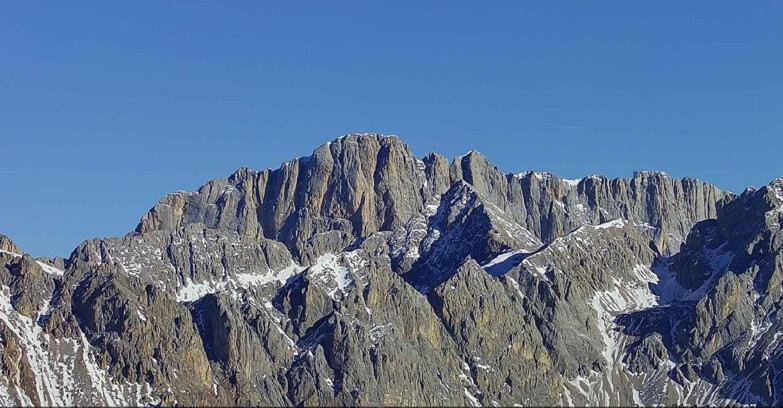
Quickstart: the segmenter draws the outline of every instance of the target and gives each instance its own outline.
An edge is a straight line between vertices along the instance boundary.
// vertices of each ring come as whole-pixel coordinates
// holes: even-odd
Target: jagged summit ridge
[[[226,178],[211,180],[196,191],[168,194],[143,217],[136,230],[125,237],[85,240],[67,260],[34,259],[0,235],[0,338],[0,403],[8,405],[115,405],[434,406],[754,404],[779,405],[783,348],[781,321],[783,179],[736,196],[699,180],[672,178],[662,172],[637,172],[630,178],[610,179],[596,175],[569,181],[545,172],[504,173],[477,151],[450,160],[433,152],[419,159],[399,138],[374,134],[345,135],[273,170],[241,168]]]
[[[243,167],[226,179],[212,180],[193,193],[177,193],[164,197],[141,221],[136,230],[141,233],[178,227],[190,223],[203,223],[211,228],[230,229],[243,235],[269,238],[284,242],[300,261],[308,262],[321,254],[344,246],[353,239],[383,230],[393,230],[423,211],[426,205],[460,180],[464,180],[515,221],[544,241],[549,241],[585,224],[596,224],[612,218],[621,217],[648,224],[655,228],[659,247],[666,252],[674,251],[695,222],[715,216],[716,202],[734,196],[702,181],[689,179],[675,180],[661,172],[636,172],[631,180],[589,176],[578,181],[562,180],[548,173],[527,172],[518,177],[503,173],[479,152],[472,151],[449,162],[443,157],[431,152],[420,161],[398,137],[370,133],[346,135],[315,149],[311,156],[286,162],[277,170],[253,171]],[[325,237],[336,230],[340,236]]]

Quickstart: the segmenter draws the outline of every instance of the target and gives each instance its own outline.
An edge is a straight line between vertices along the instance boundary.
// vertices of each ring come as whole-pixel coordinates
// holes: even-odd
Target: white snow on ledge
[[[577,237],[574,239],[581,240],[578,233],[583,233],[589,229],[596,230],[603,230],[613,228],[624,228],[630,222],[626,220],[621,218],[617,218],[601,224],[595,225],[585,225],[581,226],[570,233],[558,238],[553,241],[552,245],[558,245],[555,243],[561,242],[566,239]]]
[[[366,262],[358,256],[357,251],[351,251],[338,254],[327,253],[320,256],[306,273],[316,282],[318,286],[325,290],[328,296],[335,300],[339,300],[338,291],[344,294],[348,292],[351,286],[355,284],[352,274],[357,272],[365,266]]]
[[[209,279],[211,280],[195,283],[189,278],[187,278],[183,287],[178,290],[176,297],[178,302],[191,302],[199,299],[205,295],[215,293],[234,288],[241,288],[245,289],[256,286],[261,286],[273,282],[285,283],[288,278],[305,269],[292,261],[288,267],[276,272],[269,269],[264,273],[245,273],[227,276],[221,280]]]
[[[11,255],[14,257],[21,257],[22,255],[18,253],[13,252],[0,249],[0,253],[3,253]]]
[[[64,275],[64,271],[44,263],[39,261],[37,261],[37,262],[45,272],[54,275],[60,276]]]
[[[595,226],[593,227],[597,229],[619,228],[622,228],[629,222],[621,218],[618,218]]]
[[[64,271],[49,265],[40,261],[36,261],[38,264],[46,273],[54,275],[60,276],[64,275]],[[24,256],[17,253],[4,250],[0,250],[0,253],[8,254],[16,258]]]
[[[538,180],[553,179],[559,179],[557,176],[549,172],[543,171],[526,171],[520,173],[514,174],[515,177],[520,178],[532,177]],[[578,182],[580,180],[577,180],[577,184]]]
[[[487,272],[494,276],[498,276],[503,275],[510,271],[514,267],[521,263],[523,258],[531,252],[519,250],[513,250],[501,254],[497,256],[481,266]]]
[[[562,179],[562,181],[566,184],[571,187],[576,187],[580,183],[582,179]]]

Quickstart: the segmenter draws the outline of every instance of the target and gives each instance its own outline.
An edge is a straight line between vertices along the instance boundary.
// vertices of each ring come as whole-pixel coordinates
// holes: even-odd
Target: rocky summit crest
[[[477,406],[739,404],[783,405],[783,325],[783,232],[783,178],[737,196],[698,180],[645,171],[617,180],[595,175],[572,181],[544,172],[505,173],[475,150],[451,160],[432,152],[420,159],[397,137],[370,133],[345,135],[275,169],[240,168],[226,178],[211,180],[193,192],[178,191],[161,198],[126,237],[86,240],[66,259],[33,259],[6,237],[0,234],[0,405],[225,405],[322,406],[353,405]]]

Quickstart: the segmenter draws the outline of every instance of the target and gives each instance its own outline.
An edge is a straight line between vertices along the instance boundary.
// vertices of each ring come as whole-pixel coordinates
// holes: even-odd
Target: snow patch
[[[310,266],[307,273],[319,286],[323,288],[332,299],[339,300],[338,291],[343,294],[347,293],[349,288],[354,284],[354,279],[351,273],[352,269],[357,270],[365,267],[365,261],[359,257],[355,250],[337,255],[329,253],[320,256],[313,265]]]
[[[60,276],[64,275],[64,271],[55,267],[49,265],[45,263],[38,261],[37,262],[46,273],[54,275]]]
[[[581,181],[581,179],[562,179],[563,182],[567,185],[571,187],[577,187],[578,185]]]
[[[527,259],[522,262],[526,270],[535,275],[540,279],[545,281],[549,281],[549,279],[546,275],[548,271],[548,267],[552,265],[544,266],[538,265],[531,262]]]
[[[514,267],[518,265],[530,252],[519,250],[513,250],[501,254],[497,256],[481,266],[487,272],[494,276],[498,276],[503,275],[510,271]]]
[[[233,275],[227,275],[221,280],[210,279],[195,284],[190,278],[187,278],[184,285],[178,290],[176,298],[178,302],[192,302],[208,294],[215,293],[234,288],[241,288],[246,289],[252,287],[265,285],[269,283],[276,282],[285,283],[290,277],[304,269],[292,261],[289,266],[277,272],[269,269],[264,273],[244,273]]]
[[[10,255],[14,257],[22,257],[22,255],[21,254],[9,251],[0,249],[0,253],[2,253]]]
[[[471,407],[482,407],[481,403],[478,401],[474,395],[470,393],[466,387],[463,387],[464,391],[464,394],[468,400]]]
[[[152,388],[147,384],[118,384],[111,379],[107,371],[101,369],[90,352],[90,345],[83,332],[79,329],[78,338],[54,338],[45,332],[34,320],[19,313],[13,309],[10,299],[10,288],[3,285],[0,289],[0,319],[15,337],[33,376],[33,383],[30,390],[22,390],[20,378],[5,377],[0,380],[0,404],[7,406],[21,405],[32,406],[34,401],[26,391],[33,393],[38,405],[49,406],[69,406],[94,405],[127,406],[145,405],[152,400]],[[16,397],[16,402],[11,396],[11,390]]]
[[[46,273],[54,275],[61,276],[64,274],[64,271],[40,261],[35,261]],[[8,254],[15,258],[18,258],[24,256],[21,254],[4,250],[0,250],[0,253]]]
[[[599,229],[618,228],[622,228],[629,222],[621,218],[618,218],[595,226],[592,228]]]

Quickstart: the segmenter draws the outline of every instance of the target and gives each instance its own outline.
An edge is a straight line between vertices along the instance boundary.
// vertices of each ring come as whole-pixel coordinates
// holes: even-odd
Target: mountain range
[[[0,405],[225,406],[431,406],[674,405],[783,404],[783,178],[736,195],[694,178],[675,179],[662,172],[635,172],[631,178],[609,179],[598,174],[570,181],[545,172],[504,173],[475,150],[450,160],[433,152],[420,159],[396,136],[351,133],[319,147],[312,154],[260,172],[244,168],[190,192],[178,191],[161,198],[125,237],[85,240],[67,258],[33,258],[6,236],[0,234]]]

